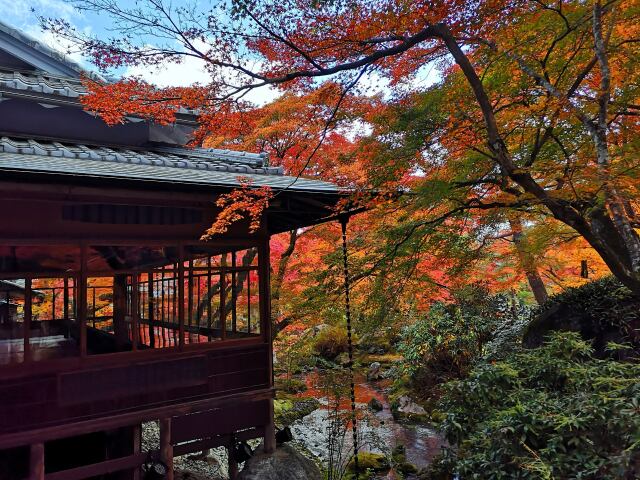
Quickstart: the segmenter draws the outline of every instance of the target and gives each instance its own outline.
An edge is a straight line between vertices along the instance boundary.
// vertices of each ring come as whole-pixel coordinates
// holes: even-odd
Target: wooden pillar
[[[63,282],[63,318],[66,326],[68,327],[69,317],[69,277],[65,275]]]
[[[137,272],[132,274],[131,279],[131,326],[132,332],[131,336],[132,344],[132,350],[136,352],[139,341],[139,275]]]
[[[86,323],[87,311],[87,291],[88,275],[87,268],[88,246],[82,243],[81,248],[81,259],[80,274],[78,278],[78,284],[76,285],[77,299],[77,320],[80,330],[80,347],[81,357],[85,357],[87,354],[87,327]]]
[[[43,443],[39,443],[30,445],[29,479],[30,480],[44,480],[45,476],[45,468],[44,445]]]
[[[270,248],[269,243],[270,237],[266,236],[261,242],[259,248],[259,296],[260,318],[264,341],[268,346],[267,362],[268,368],[269,384],[273,389],[273,347],[271,317],[270,292]],[[273,398],[269,399],[269,423],[265,426],[264,449],[266,453],[272,453],[276,448]]]
[[[30,362],[32,359],[30,344],[30,336],[32,313],[32,280],[28,277],[25,281],[24,293],[25,291],[24,308],[24,318],[23,329],[24,327],[23,336],[24,334],[23,342],[24,342],[23,346],[24,362]]]
[[[133,427],[133,449],[132,454],[136,455],[142,452],[142,425],[138,424]],[[136,467],[133,472],[132,476],[133,480],[141,480],[141,472],[140,467]]]
[[[149,339],[149,343],[151,348],[155,348],[155,332],[154,328],[155,314],[154,282],[154,272],[150,271],[148,274],[148,317]]]
[[[270,421],[265,427],[264,448],[265,453],[273,453],[276,449],[275,426],[274,417],[274,399],[270,398],[268,401],[268,413]]]
[[[190,343],[192,343],[192,331],[191,327],[194,316],[194,293],[193,282],[194,278],[193,267],[193,260],[189,259],[188,263],[187,282],[187,302],[188,306],[187,315],[187,324],[189,327],[187,334]],[[196,322],[198,327],[200,322]],[[199,290],[198,288],[195,289]]]
[[[235,444],[235,439],[233,435],[231,435],[229,441],[227,448],[228,456],[228,475],[230,480],[236,480],[238,473],[238,465],[233,452]]]
[[[185,278],[185,272],[184,265],[185,259],[184,246],[180,245],[178,248],[179,255],[178,274],[178,308],[179,330],[179,345],[181,349],[184,345],[185,321],[185,306],[184,302],[185,292],[184,284]]]
[[[220,305],[219,309],[220,337],[221,341],[226,339],[226,275],[227,269],[223,266],[220,270]],[[227,253],[223,254],[223,258],[226,258]],[[224,266],[227,262],[222,262]]]
[[[231,313],[232,317],[231,321],[232,329],[233,334],[237,332],[237,296],[238,292],[236,267],[237,267],[236,251],[234,250],[231,254],[232,265],[231,286]]]
[[[160,460],[166,464],[168,470],[166,480],[174,480],[173,453],[173,447],[171,443],[171,418],[165,418],[160,420]]]
[[[115,274],[113,278],[113,322],[114,334],[118,350],[121,351],[128,342],[129,338],[126,321],[127,307],[127,274]]]

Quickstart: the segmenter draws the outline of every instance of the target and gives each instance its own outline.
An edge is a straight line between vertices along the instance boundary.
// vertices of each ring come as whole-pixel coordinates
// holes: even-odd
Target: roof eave
[[[80,68],[71,66],[70,62],[62,61],[54,58],[56,52],[43,45],[12,28],[2,24],[0,27],[0,49],[4,50],[24,62],[38,69],[52,74],[77,78],[80,76]],[[40,45],[40,50],[29,44],[34,43]]]

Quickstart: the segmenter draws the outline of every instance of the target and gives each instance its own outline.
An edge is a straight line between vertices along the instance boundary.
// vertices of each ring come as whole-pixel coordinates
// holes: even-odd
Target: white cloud
[[[70,41],[58,38],[48,31],[42,31],[38,23],[38,16],[60,18],[70,22],[75,22],[81,18],[79,12],[65,0],[32,0],[28,1],[20,0],[0,0],[0,18],[11,26],[30,36],[39,42],[63,54],[73,61],[88,69],[89,66],[78,50]],[[90,27],[84,27],[83,32],[90,33]]]
[[[142,79],[159,87],[182,86],[188,86],[197,83],[202,84],[206,84],[210,82],[210,76],[206,70],[206,63],[201,59],[195,57],[183,56],[181,63],[167,62],[162,65],[154,66],[138,65],[129,67],[125,70],[124,76],[129,77],[133,76],[142,78]]]
[[[23,31],[34,38],[41,43],[63,54],[69,59],[79,64],[86,69],[91,70],[91,67],[83,56],[82,52],[70,41],[66,39],[58,37],[49,31],[42,31],[38,25],[31,25],[24,28]],[[90,33],[90,28],[86,26],[84,33]]]
[[[206,67],[206,62],[202,59],[190,56],[184,56],[180,63],[168,62],[162,65],[154,66],[133,66],[126,69],[124,73],[124,77],[131,76],[139,77],[148,82],[160,87],[181,86],[189,86],[196,83],[205,85],[211,82],[211,76]],[[245,95],[243,99],[259,105],[263,105],[272,101],[282,94],[276,89],[266,86],[252,90]],[[206,50],[209,45],[203,44],[195,46]]]
[[[70,3],[64,0],[0,0],[0,17],[4,22],[8,23],[17,28],[24,28],[29,25],[37,25],[37,15],[43,15],[49,17],[59,17],[69,20],[75,17],[79,16],[79,14]]]

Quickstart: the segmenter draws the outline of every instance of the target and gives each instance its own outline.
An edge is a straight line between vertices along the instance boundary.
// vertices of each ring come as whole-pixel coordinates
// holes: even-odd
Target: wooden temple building
[[[167,468],[166,478],[173,478],[172,457],[262,437],[266,451],[274,449],[272,353],[269,293],[269,236],[329,220],[340,194],[333,183],[284,176],[281,168],[270,166],[265,155],[184,146],[197,123],[197,115],[185,110],[173,125],[161,126],[131,116],[125,124],[109,127],[99,118],[83,110],[79,98],[86,93],[81,81],[82,69],[59,54],[4,24],[0,24],[0,345],[0,480],[143,479],[144,465],[154,461]],[[254,186],[269,186],[278,194],[265,212],[260,231],[250,234],[242,221],[210,242],[199,239],[216,218],[216,198],[239,186],[239,177],[249,178]],[[143,425],[160,425],[157,445],[145,450],[141,441]]]

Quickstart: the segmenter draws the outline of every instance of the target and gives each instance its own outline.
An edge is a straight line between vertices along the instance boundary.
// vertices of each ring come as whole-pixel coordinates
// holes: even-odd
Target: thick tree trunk
[[[608,145],[608,123],[609,117],[608,110],[611,97],[611,76],[607,48],[602,22],[603,8],[600,2],[595,0],[593,10],[593,32],[596,57],[600,68],[600,86],[597,99],[598,107],[597,121],[585,124],[593,139],[596,148],[597,162],[600,177],[606,197],[606,207],[616,230],[622,239],[628,254],[628,260],[631,271],[637,275],[640,274],[640,237],[633,227],[625,209],[624,201],[618,192],[613,183],[610,171],[610,157]]]
[[[505,177],[516,183],[525,192],[535,198],[551,212],[555,218],[576,230],[598,253],[614,275],[636,295],[640,296],[640,239],[630,223],[619,215],[624,211],[619,208],[614,196],[608,195],[607,209],[592,206],[587,211],[584,207],[578,208],[567,201],[553,195],[539,184],[527,170],[519,167],[514,163],[499,130],[492,104],[479,77],[470,61],[447,26],[443,24],[437,24],[432,29],[434,36],[439,37],[444,43],[463,73],[473,91],[484,118],[489,148]],[[574,112],[589,131],[596,145],[599,166],[603,159],[599,157],[605,154],[606,136],[599,132],[591,119],[580,110]],[[519,61],[520,67],[553,95],[563,101],[567,99],[545,79],[538,75],[523,62]],[[606,129],[606,112],[602,113],[602,103],[608,103],[608,96],[601,93],[599,123]],[[600,47],[596,39],[596,50]],[[602,69],[602,61],[599,57]]]

